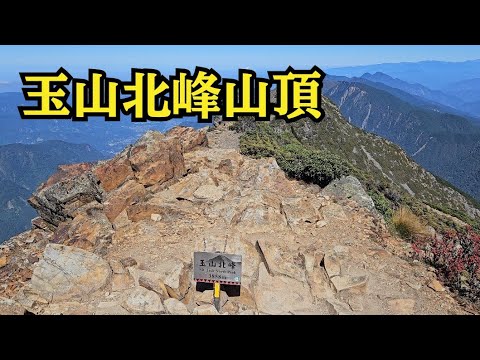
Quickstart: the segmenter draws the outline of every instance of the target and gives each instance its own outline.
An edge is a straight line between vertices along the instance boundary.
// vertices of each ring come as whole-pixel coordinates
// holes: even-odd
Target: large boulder
[[[366,208],[371,211],[375,211],[375,206],[373,201],[371,197],[367,194],[359,180],[353,176],[347,176],[333,181],[322,190],[322,195],[334,196],[339,199],[348,199],[356,201],[359,205]]]
[[[207,142],[206,134],[204,130],[197,131],[192,128],[186,127],[174,127],[164,135],[159,132],[153,131],[149,131],[144,135],[132,146],[128,147],[114,158],[108,161],[103,162],[97,165],[93,171],[99,180],[104,190],[109,192],[118,188],[131,179],[135,179],[141,184],[145,186],[149,186],[157,184],[162,184],[169,180],[177,178],[185,174],[185,169],[183,153],[191,150],[199,146],[206,146]]]
[[[284,276],[279,275],[275,276],[271,276],[268,272],[263,263],[261,263],[259,269],[258,281],[254,288],[255,301],[260,312],[273,315],[278,314],[287,314],[296,311],[302,311],[314,308],[314,300],[306,283]]]
[[[45,221],[56,226],[61,222],[65,221],[74,217],[76,211],[81,207],[92,202],[101,202],[103,197],[103,192],[99,185],[96,176],[90,171],[86,171],[80,175],[72,177],[64,178],[58,182],[56,182],[49,186],[42,187],[28,200],[31,205]]]
[[[123,305],[126,309],[133,313],[142,314],[161,314],[165,313],[164,307],[158,294],[150,290],[146,289],[141,286],[138,286],[126,291],[124,300]]]
[[[42,259],[35,265],[31,281],[32,290],[43,298],[50,302],[70,300],[83,300],[87,298],[96,291],[101,289],[106,285],[110,278],[111,270],[107,261],[92,253],[78,248],[57,244],[48,244],[45,249]]]

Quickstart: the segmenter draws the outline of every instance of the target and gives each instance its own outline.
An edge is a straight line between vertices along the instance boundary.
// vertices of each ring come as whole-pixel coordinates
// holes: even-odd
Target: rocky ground
[[[241,254],[243,258],[242,287],[238,288],[223,288],[221,314],[461,314],[468,313],[436,279],[435,272],[422,264],[408,260],[409,245],[391,236],[375,211],[371,200],[354,177],[343,178],[324,189],[286,178],[274,159],[249,159],[238,152],[238,134],[223,128],[209,132],[177,127],[166,134],[150,132],[108,162],[65,167],[39,188],[30,201],[39,213],[31,230],[12,238],[0,247],[0,314],[120,314],[218,314],[212,303],[212,290],[199,287],[192,279],[192,259],[194,251],[219,251]]]

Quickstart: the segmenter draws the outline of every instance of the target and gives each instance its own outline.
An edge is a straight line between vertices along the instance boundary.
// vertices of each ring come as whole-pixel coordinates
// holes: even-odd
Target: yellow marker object
[[[216,282],[214,284],[214,296],[215,298],[219,298],[220,296],[220,283]]]

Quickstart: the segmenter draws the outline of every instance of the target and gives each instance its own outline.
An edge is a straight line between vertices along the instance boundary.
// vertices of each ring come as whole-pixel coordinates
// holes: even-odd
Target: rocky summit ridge
[[[223,288],[220,314],[462,314],[467,312],[436,279],[435,271],[418,262],[408,260],[409,244],[390,235],[368,196],[357,179],[351,176],[336,181],[324,188],[287,178],[273,158],[253,159],[241,155],[238,149],[238,134],[220,126],[212,131],[176,127],[165,134],[149,131],[138,141],[108,161],[64,166],[39,187],[29,201],[40,215],[32,221],[32,229],[11,238],[0,247],[0,314],[156,314],[201,315],[218,313],[212,303],[212,290],[199,288],[192,279],[193,251],[218,251],[241,254],[244,261],[241,289]]]

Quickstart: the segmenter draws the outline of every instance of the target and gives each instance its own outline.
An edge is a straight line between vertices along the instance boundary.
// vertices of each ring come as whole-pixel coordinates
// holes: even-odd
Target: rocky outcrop
[[[104,253],[107,247],[111,242],[114,231],[105,213],[99,209],[92,208],[83,213],[80,213],[70,221],[66,221],[60,224],[55,232],[52,242],[73,246],[97,253]]]
[[[107,194],[104,204],[104,208],[105,214],[110,222],[113,224],[115,220],[122,211],[128,207],[137,203],[141,201],[145,196],[147,192],[143,185],[138,183],[133,179],[126,182],[118,188],[113,190]]]
[[[129,179],[134,179],[134,171],[128,158],[130,148],[128,148],[122,152],[109,161],[106,161],[97,165],[93,171],[95,175],[99,180],[102,185],[103,189],[108,192],[118,188],[121,185]]]
[[[61,300],[85,300],[91,294],[105,286],[111,275],[111,269],[106,261],[94,254],[80,249],[62,245],[54,244],[48,244],[45,249],[42,260],[39,261],[34,268],[31,284],[32,291],[36,293],[49,302],[57,302]]]
[[[208,146],[208,140],[206,134],[206,129],[202,129],[197,131],[190,127],[177,126],[169,130],[165,135],[168,137],[175,137],[179,139],[182,145],[183,152],[187,152],[195,149],[199,147],[204,147]]]
[[[145,134],[130,150],[128,154],[128,159],[134,171],[135,177],[139,183],[145,186],[150,186],[156,184],[162,184],[169,180],[183,176],[186,170],[185,170],[182,146],[180,140],[175,137],[166,137],[160,133],[151,131]]]
[[[81,175],[86,172],[91,170],[95,163],[78,163],[80,164],[59,165],[56,173],[51,176],[46,182],[39,186],[39,190],[50,186],[56,183],[76,177]]]
[[[37,210],[39,216],[47,222],[57,227],[62,222],[73,218],[76,211],[83,206],[94,201],[101,202],[102,198],[102,191],[95,176],[92,172],[88,171],[80,175],[64,179],[49,186],[42,188],[32,196],[29,200],[30,205]]]
[[[364,207],[371,211],[375,211],[375,207],[374,203],[372,199],[366,192],[358,179],[350,175],[333,181],[323,189],[322,193],[328,196],[333,196],[339,199],[349,199],[353,200],[359,204],[359,205]]]
[[[112,159],[86,168],[73,176],[59,175],[37,191],[32,197],[41,218],[35,220],[33,229],[13,238],[0,247],[0,313],[21,313],[26,310],[36,314],[166,314],[184,315],[249,314],[414,314],[462,313],[462,309],[450,297],[448,291],[432,285],[433,275],[420,264],[408,262],[395,254],[404,254],[405,246],[389,235],[384,223],[371,208],[368,196],[353,177],[336,183],[335,189],[323,189],[287,178],[274,159],[253,159],[242,156],[236,147],[238,136],[224,129],[225,137],[232,140],[220,145],[221,134],[180,128],[165,134],[150,132]],[[222,286],[219,312],[213,305],[211,288],[193,282],[193,251],[218,251],[242,255],[242,286]]]
[[[145,188],[154,185],[161,185],[165,182],[180,178],[186,172],[184,164],[184,147],[189,150],[206,143],[204,133],[197,133],[193,129],[187,130],[172,130],[169,137],[157,132],[149,131],[132,146],[127,148],[111,160],[101,162],[96,165],[90,164],[79,164],[60,167],[59,172],[53,175],[29,200],[30,204],[36,209],[42,219],[55,227],[61,223],[75,217],[77,211],[84,206],[93,202],[105,204],[108,220],[112,223],[125,207],[139,201],[145,194]],[[181,135],[185,135],[185,140],[180,140]]]

